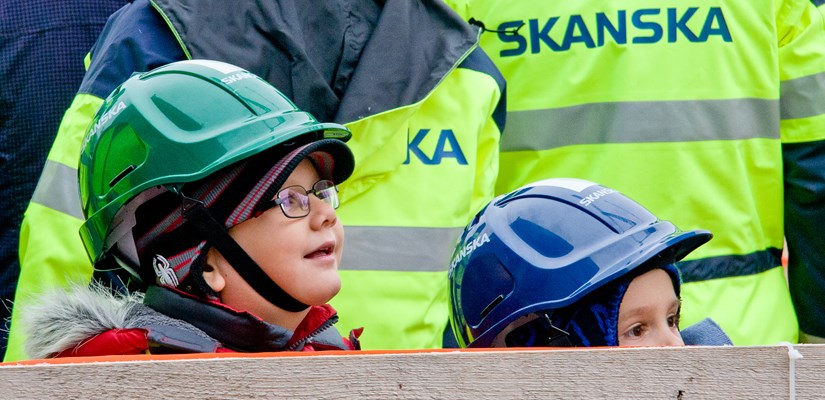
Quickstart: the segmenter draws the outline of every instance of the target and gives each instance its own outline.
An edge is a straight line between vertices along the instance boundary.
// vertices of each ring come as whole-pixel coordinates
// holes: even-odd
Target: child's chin
[[[341,287],[341,283],[339,278],[339,280],[325,284],[323,289],[319,288],[319,290],[315,293],[312,296],[305,304],[316,305],[322,305],[330,302],[340,291]]]

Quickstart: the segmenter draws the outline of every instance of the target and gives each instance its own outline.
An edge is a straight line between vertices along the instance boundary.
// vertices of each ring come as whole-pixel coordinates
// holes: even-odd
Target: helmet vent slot
[[[136,169],[136,165],[130,165],[113,178],[109,183],[109,187],[114,187],[116,184],[130,173]]]
[[[504,296],[503,295],[499,295],[481,311],[480,315],[482,318],[484,317],[491,312],[492,309],[504,300]]]

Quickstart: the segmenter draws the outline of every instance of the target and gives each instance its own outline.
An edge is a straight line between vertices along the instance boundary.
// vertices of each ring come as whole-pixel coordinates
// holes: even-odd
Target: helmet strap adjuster
[[[505,338],[506,347],[574,347],[569,338],[569,333],[554,325],[548,313],[540,312],[538,317],[510,331]]]

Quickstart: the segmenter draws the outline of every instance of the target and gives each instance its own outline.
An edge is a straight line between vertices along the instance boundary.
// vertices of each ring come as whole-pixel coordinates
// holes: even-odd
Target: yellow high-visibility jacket
[[[472,0],[449,1],[464,18],[479,21],[487,28],[480,43],[503,73],[508,85],[507,127],[503,135],[497,193],[502,193],[529,182],[552,177],[575,177],[595,181],[620,191],[639,201],[655,214],[683,228],[712,230],[714,238],[679,265],[684,283],[682,291],[682,327],[711,316],[739,346],[797,341],[798,325],[806,333],[825,337],[825,263],[819,257],[825,250],[825,30],[821,13],[807,0],[694,0],[687,2],[640,0],[613,2],[590,0],[568,2]],[[790,249],[790,293],[779,261],[785,235]]]

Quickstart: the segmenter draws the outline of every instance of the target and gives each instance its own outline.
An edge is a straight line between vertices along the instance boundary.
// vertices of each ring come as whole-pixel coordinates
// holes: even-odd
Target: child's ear
[[[203,276],[204,280],[214,292],[219,293],[222,291],[225,286],[226,282],[224,277],[221,273],[221,267],[226,261],[214,248],[210,248],[203,266]]]

